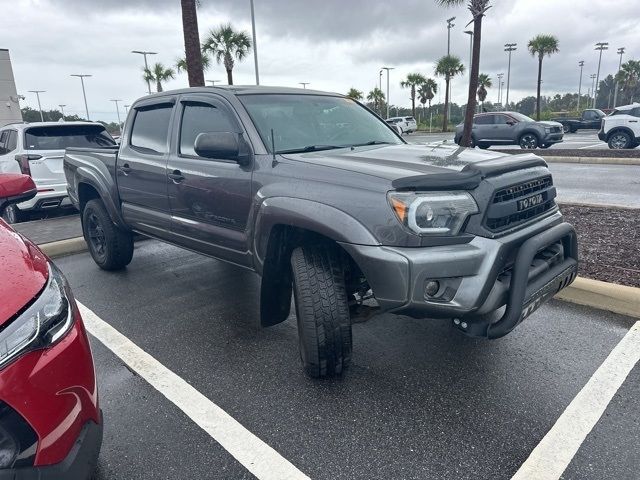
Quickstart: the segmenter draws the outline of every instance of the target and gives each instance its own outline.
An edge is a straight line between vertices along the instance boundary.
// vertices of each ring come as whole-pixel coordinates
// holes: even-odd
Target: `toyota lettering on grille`
[[[540,205],[544,202],[544,198],[542,193],[541,193],[522,199],[518,200],[517,207],[518,211],[526,210],[527,209]]]

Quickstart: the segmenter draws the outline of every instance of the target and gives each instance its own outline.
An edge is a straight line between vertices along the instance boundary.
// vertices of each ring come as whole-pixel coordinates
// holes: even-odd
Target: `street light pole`
[[[65,108],[66,104],[60,104],[58,105],[61,109],[62,119],[64,122],[64,106]]]
[[[389,76],[390,70],[392,70],[396,67],[382,67],[382,69],[387,71],[387,82],[386,97],[387,103],[386,114],[386,118],[389,118],[389,108],[390,104],[389,93]]]
[[[591,74],[590,77],[592,80],[592,85],[590,91],[594,96],[593,104],[595,109],[595,96],[594,87],[595,83],[594,83],[596,78],[596,74]]]
[[[498,103],[501,104],[502,98],[502,78],[504,77],[504,73],[499,73],[498,75],[497,73],[498,83]]]
[[[86,77],[90,77],[93,75],[85,74],[71,74],[70,76],[76,77],[80,78],[81,82],[85,107],[87,119],[88,121],[90,120],[88,108],[84,83],[84,78]]]
[[[582,60],[583,61],[579,61],[580,73],[579,88],[578,95],[577,108],[578,112],[580,110],[581,92],[581,87],[583,75],[583,71],[584,63],[586,63]]]
[[[468,31],[464,31],[464,33],[469,35],[470,37],[470,52],[469,59],[470,57],[469,65],[470,67],[472,62],[473,46],[473,38],[474,32],[470,30],[466,30]]]
[[[135,50],[137,51],[133,51],[130,53],[140,54],[144,56],[145,71],[146,70],[148,70],[147,55],[156,55],[157,53],[158,52],[144,51],[139,51]],[[150,83],[148,79],[147,80],[148,94],[152,94],[151,93]]]
[[[456,19],[456,17],[452,17],[446,20],[447,24],[447,33],[448,37],[447,46],[447,55],[450,55],[450,33],[451,29],[456,25],[452,22]]]
[[[595,50],[599,50],[599,57],[598,68],[597,72],[595,89],[594,94],[593,108],[596,108],[597,95],[599,88],[599,77],[601,62],[602,55],[602,51],[608,49],[608,42],[600,42],[595,44]]]
[[[130,105],[123,105],[123,106],[125,110],[125,115],[128,115],[128,107],[129,109]]]
[[[252,27],[253,47],[254,59],[255,71],[256,85],[260,85],[259,78],[258,60],[257,51],[256,32],[255,23],[254,4],[253,0],[250,0],[251,19]]]
[[[623,54],[625,53],[625,47],[619,47],[616,53],[620,55],[619,67],[618,72],[616,76],[616,80],[615,85],[613,107],[615,108],[617,104],[618,86],[618,78],[621,68]]]
[[[31,93],[35,93],[37,97],[37,99],[41,121],[44,122],[43,112],[42,109],[40,100],[39,93],[43,93],[47,91],[39,90],[34,90],[32,91],[28,91]]]
[[[120,117],[119,110],[118,102],[123,101],[120,99],[111,99],[110,101],[114,102],[116,107],[117,116],[120,135],[122,135],[122,125]]]
[[[508,64],[507,81],[506,94],[506,100],[505,104],[508,109],[509,102],[510,80],[510,72],[511,60],[512,52],[516,50],[517,43],[504,44],[505,49],[504,50],[508,53],[509,57]]]
[[[303,85],[303,89],[306,89],[306,85],[311,84],[308,82],[297,82],[302,85]]]

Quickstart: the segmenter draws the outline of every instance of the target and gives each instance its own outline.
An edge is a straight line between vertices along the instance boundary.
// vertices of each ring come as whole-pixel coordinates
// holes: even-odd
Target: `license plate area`
[[[558,275],[541,287],[537,289],[525,300],[521,314],[520,321],[524,320],[537,310],[539,307],[572,282],[577,275],[577,264],[567,268]]]

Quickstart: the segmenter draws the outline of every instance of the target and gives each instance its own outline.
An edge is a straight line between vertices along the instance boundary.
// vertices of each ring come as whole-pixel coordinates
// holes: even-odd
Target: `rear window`
[[[411,122],[415,122],[415,119],[412,117],[406,117],[406,121]]]
[[[103,126],[99,125],[62,125],[58,126],[48,126],[34,127],[30,128],[25,131],[25,149],[30,150],[63,150],[70,147],[103,147],[114,146],[115,142]]]

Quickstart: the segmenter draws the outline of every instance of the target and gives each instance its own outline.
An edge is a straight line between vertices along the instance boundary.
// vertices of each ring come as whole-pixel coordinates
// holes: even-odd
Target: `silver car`
[[[487,148],[493,145],[518,145],[523,149],[547,148],[556,143],[562,142],[564,133],[561,123],[550,121],[536,121],[525,115],[515,112],[493,112],[474,115],[474,123],[472,133],[472,147]],[[454,141],[459,144],[461,140],[464,127],[462,123],[456,126]]]

